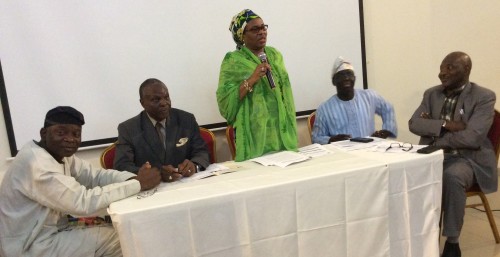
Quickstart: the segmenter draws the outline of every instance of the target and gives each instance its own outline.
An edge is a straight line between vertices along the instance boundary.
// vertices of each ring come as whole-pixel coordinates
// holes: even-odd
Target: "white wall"
[[[412,1],[366,0],[364,3],[365,31],[367,59],[367,69],[369,88],[375,89],[394,104],[397,116],[400,141],[418,142],[418,138],[409,132],[407,122],[409,118],[420,103],[424,90],[439,83],[438,75],[440,62],[450,52],[459,50],[467,53],[471,56],[473,64],[470,80],[491,89],[500,97],[500,51],[498,51],[498,42],[500,42],[500,19],[497,12],[500,8],[500,1],[492,0],[487,0],[479,2],[460,0],[442,0],[438,1],[426,0]],[[497,100],[496,109],[500,111],[500,100]]]
[[[413,1],[365,0],[364,5],[368,82],[370,88],[375,89],[395,105],[399,132],[398,140],[416,143],[418,138],[408,131],[407,120],[419,104],[424,90],[439,83],[437,76],[440,63],[446,54],[452,51],[460,50],[469,54],[473,62],[471,80],[493,90],[500,98],[500,51],[497,50],[500,39],[500,19],[497,13],[500,8],[500,0],[486,0],[479,2],[460,0],[443,0],[439,1],[425,0]],[[0,179],[9,164],[10,152],[6,132],[3,111],[0,115]],[[230,159],[225,139],[224,131],[216,131],[219,162]],[[98,165],[101,149],[79,151],[78,155]],[[299,122],[300,146],[310,143],[306,122],[302,118]],[[497,100],[496,109],[500,110],[500,104]],[[336,91],[332,86],[332,95]],[[38,140],[39,135],[32,135]]]

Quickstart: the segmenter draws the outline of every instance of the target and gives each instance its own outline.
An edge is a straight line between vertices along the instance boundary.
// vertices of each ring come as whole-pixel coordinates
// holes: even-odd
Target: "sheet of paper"
[[[353,142],[349,140],[346,140],[334,142],[330,143],[330,145],[342,150],[347,151],[351,151],[355,150],[372,148],[377,147],[381,140],[380,138],[374,138],[373,137],[374,141],[366,143],[357,142]]]
[[[194,174],[190,177],[183,178],[178,181],[183,182],[187,182],[195,180],[197,180],[212,176],[220,175],[231,171],[229,168],[222,164],[214,163],[216,164],[210,164],[205,170]]]
[[[257,158],[252,159],[250,160],[261,164],[265,166],[273,166],[285,167],[293,163],[301,162],[310,159],[310,157],[302,154],[300,153],[289,151],[281,151],[283,152],[279,152],[262,156]]]
[[[315,143],[317,144],[313,144],[299,148],[299,153],[313,158],[325,155],[332,152],[323,146],[319,144]]]

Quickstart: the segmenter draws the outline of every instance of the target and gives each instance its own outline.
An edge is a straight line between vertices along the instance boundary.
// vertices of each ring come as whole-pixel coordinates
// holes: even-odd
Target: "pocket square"
[[[176,147],[180,147],[187,143],[188,142],[188,138],[186,137],[184,138],[179,139],[179,141],[176,145]]]

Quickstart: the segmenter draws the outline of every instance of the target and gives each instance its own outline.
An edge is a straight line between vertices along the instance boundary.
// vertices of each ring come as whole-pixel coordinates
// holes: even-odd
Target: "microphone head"
[[[267,62],[267,55],[263,52],[262,52],[258,54],[258,58],[262,61],[260,62]]]

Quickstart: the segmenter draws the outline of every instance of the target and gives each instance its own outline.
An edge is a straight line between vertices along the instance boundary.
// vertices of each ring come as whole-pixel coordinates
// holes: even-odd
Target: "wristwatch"
[[[445,128],[446,124],[446,120],[444,120],[442,124],[442,127]]]

